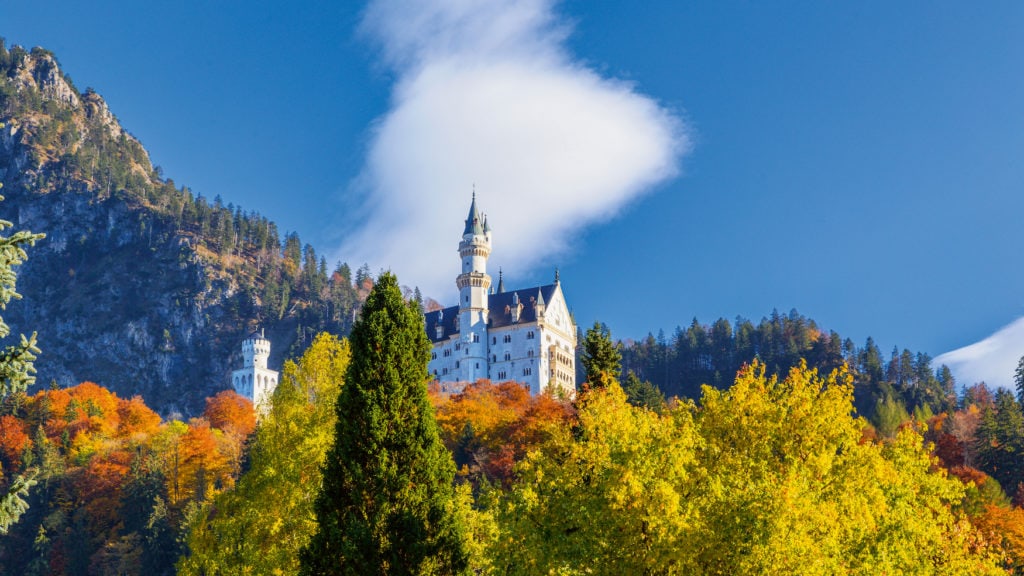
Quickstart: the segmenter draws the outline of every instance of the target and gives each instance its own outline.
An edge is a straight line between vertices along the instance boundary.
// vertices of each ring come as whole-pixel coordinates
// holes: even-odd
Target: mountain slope
[[[38,331],[41,354],[37,363],[39,382],[69,386],[85,380],[96,381],[123,396],[138,394],[162,412],[194,413],[202,409],[202,398],[228,386],[227,373],[240,362],[239,343],[246,333],[258,326],[265,328],[273,346],[271,365],[276,365],[319,330],[346,333],[369,276],[364,267],[354,278],[347,265],[338,265],[330,275],[325,261],[293,233],[281,239],[275,225],[266,218],[199,197],[156,172],[143,145],[125,131],[97,93],[77,90],[46,49],[6,48],[0,39],[0,180],[6,200],[0,204],[0,217],[14,221],[17,228],[47,233],[47,239],[30,252],[28,261],[19,272],[19,290],[25,297],[3,313],[16,332]]]

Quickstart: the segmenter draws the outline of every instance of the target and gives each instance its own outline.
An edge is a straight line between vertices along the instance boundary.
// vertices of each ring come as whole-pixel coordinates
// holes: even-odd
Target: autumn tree
[[[476,483],[485,477],[488,482],[506,483],[512,480],[514,464],[547,438],[552,428],[571,426],[570,419],[573,413],[572,404],[547,394],[533,395],[522,384],[512,381],[495,384],[485,380],[480,380],[465,387],[461,393],[450,395],[431,392],[431,399],[435,406],[442,440],[452,452],[461,475]]]
[[[318,335],[298,362],[286,361],[268,412],[256,432],[250,451],[250,469],[240,477],[235,489],[219,494],[202,514],[196,515],[188,529],[188,553],[177,563],[180,575],[254,574],[296,574],[299,570],[299,550],[309,542],[317,526],[312,504],[321,481],[321,467],[331,443],[336,420],[335,401],[340,391],[349,359],[348,343],[326,333]]]
[[[320,492],[314,506],[319,529],[302,553],[302,574],[454,574],[466,571],[469,561],[462,520],[456,512],[453,487],[454,463],[440,441],[426,386],[430,345],[424,330],[423,318],[416,303],[404,301],[395,275],[383,272],[373,288],[350,335],[352,357],[338,401],[334,443],[327,455]]]
[[[621,354],[617,346],[612,340],[609,328],[599,322],[595,322],[594,326],[586,331],[582,345],[581,361],[585,369],[587,382],[591,387],[596,388],[607,386],[611,380],[617,380],[621,373]]]
[[[688,556],[693,543],[686,537],[694,520],[691,479],[697,439],[691,415],[684,409],[669,417],[630,406],[620,386],[611,380],[606,387],[593,389],[581,399],[577,425],[554,427],[548,440],[516,466],[519,479],[508,494],[501,495],[494,509],[500,532],[489,544],[496,574],[645,574],[680,573],[679,560]]]
[[[555,434],[518,466],[519,480],[494,506],[500,531],[490,544],[498,571],[507,574],[564,573],[729,574],[881,574],[912,573],[999,574],[996,557],[958,509],[965,495],[964,485],[937,468],[922,439],[912,427],[902,428],[891,441],[875,442],[864,438],[865,420],[852,416],[852,381],[843,370],[824,377],[800,364],[783,379],[766,376],[766,367],[757,363],[742,370],[728,391],[704,387],[700,406],[681,402],[662,415],[630,406],[618,385],[592,391],[581,399],[578,425]]]
[[[36,345],[36,336],[34,332],[29,338],[21,335],[19,343],[7,346],[0,350],[0,401],[15,393],[24,392],[28,386],[34,382],[33,360],[39,351]],[[16,273],[14,268],[27,258],[25,248],[32,246],[45,235],[24,231],[18,231],[8,236],[0,236],[0,310],[5,309],[9,302],[20,297],[16,290]],[[0,485],[0,534],[4,534],[27,508],[25,500],[29,489],[34,483],[34,472],[14,477],[7,486]],[[0,339],[10,335],[10,329],[0,316]],[[14,226],[11,222],[0,219],[0,232]]]
[[[206,406],[203,415],[210,423],[211,427],[216,428],[243,438],[248,436],[256,429],[256,415],[251,401],[231,390],[225,390],[206,400]]]

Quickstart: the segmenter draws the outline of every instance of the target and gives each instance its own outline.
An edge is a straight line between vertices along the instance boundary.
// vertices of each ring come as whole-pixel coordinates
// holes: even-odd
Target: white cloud
[[[605,78],[569,56],[563,43],[569,28],[555,16],[551,0],[375,0],[367,9],[362,30],[381,47],[382,61],[397,74],[390,110],[375,126],[366,162],[357,184],[365,196],[364,217],[342,246],[339,254],[346,261],[393,269],[405,285],[419,285],[425,293],[446,300],[454,296],[454,278],[458,271],[457,247],[474,183],[480,208],[487,214],[495,237],[491,268],[501,266],[512,278],[567,251],[574,235],[588,225],[613,217],[626,203],[678,172],[678,161],[690,144],[679,118],[625,82]]]
[[[990,336],[974,344],[945,353],[934,359],[933,366],[945,364],[950,368],[959,383],[968,386],[983,381],[989,385],[1014,388],[1013,376],[1019,360],[1024,353],[1024,318],[1019,318]]]

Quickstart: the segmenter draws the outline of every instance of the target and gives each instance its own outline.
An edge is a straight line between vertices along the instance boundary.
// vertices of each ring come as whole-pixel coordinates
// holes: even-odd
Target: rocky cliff
[[[142,144],[124,130],[98,93],[80,93],[63,73],[53,55],[42,49],[6,48],[0,40],[0,178],[6,200],[0,203],[0,217],[15,222],[15,228],[47,233],[47,238],[30,251],[28,262],[20,268],[18,289],[24,297],[2,313],[16,333],[37,331],[39,336],[38,385],[70,385],[93,380],[125,396],[139,394],[164,413],[192,414],[202,409],[203,398],[229,386],[227,373],[240,363],[239,345],[245,334],[260,325],[272,341],[271,366],[276,367],[317,330],[346,333],[360,298],[347,264],[328,275],[325,262],[293,234],[281,241],[275,225],[266,218],[196,196],[156,173]]]

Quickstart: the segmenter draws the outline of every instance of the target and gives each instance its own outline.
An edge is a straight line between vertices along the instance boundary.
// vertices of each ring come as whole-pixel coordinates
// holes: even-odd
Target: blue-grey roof
[[[484,235],[484,231],[482,219],[477,209],[475,201],[475,193],[474,193],[466,223],[463,235],[464,234]]]
[[[556,284],[498,293],[489,295],[489,309],[488,322],[489,328],[499,328],[512,325],[512,314],[511,310],[514,299],[518,298],[522,306],[518,323],[533,323],[537,320],[535,305],[539,299],[542,303],[551,301],[557,286]],[[459,306],[454,306],[438,311],[429,312],[425,316],[427,336],[432,343],[446,341],[454,334],[459,333],[455,328],[455,321],[458,316]],[[442,337],[438,340],[436,330],[439,314],[444,331]]]

